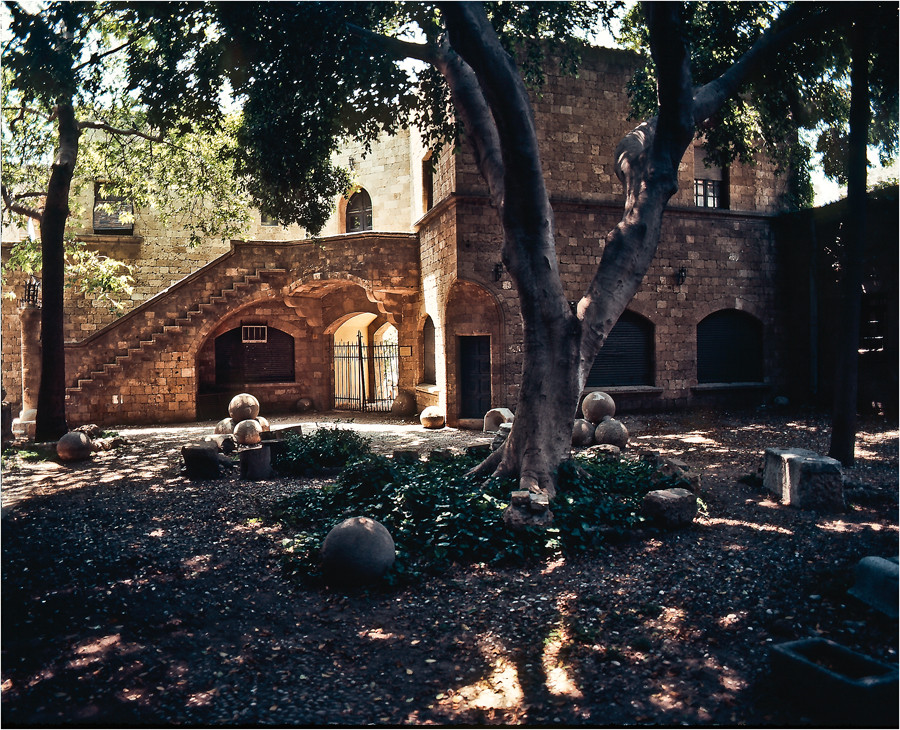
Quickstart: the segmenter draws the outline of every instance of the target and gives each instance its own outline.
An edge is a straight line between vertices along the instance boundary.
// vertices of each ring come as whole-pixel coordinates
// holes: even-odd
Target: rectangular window
[[[699,179],[695,179],[695,205],[699,207],[720,208],[721,190],[721,182],[717,180]]]
[[[266,343],[268,339],[267,336],[267,326],[263,325],[242,325],[242,343]]]
[[[104,189],[103,181],[96,181],[94,189],[93,222],[93,229],[95,234],[122,234],[131,235],[134,231],[134,212],[132,203],[124,197],[109,195]]]
[[[261,213],[260,217],[260,221],[262,226],[277,226],[278,224],[276,219],[271,217],[264,213]]]
[[[697,207],[729,209],[728,188],[728,169],[717,166],[708,166],[704,160],[704,150],[698,146],[694,151],[694,200]]]

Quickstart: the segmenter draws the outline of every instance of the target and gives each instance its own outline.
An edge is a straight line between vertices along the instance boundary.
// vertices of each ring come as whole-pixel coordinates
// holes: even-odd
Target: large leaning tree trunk
[[[869,63],[869,31],[863,10],[854,25],[852,38],[850,128],[848,151],[848,174],[847,239],[842,262],[843,305],[839,336],[831,436],[829,455],[847,466],[852,466],[855,460],[855,443],[857,426],[858,370],[862,283],[866,228],[867,145],[869,134],[870,116],[868,67]]]
[[[523,81],[511,57],[503,49],[481,6],[475,3],[445,3],[441,9],[448,36],[429,58],[447,79],[455,107],[474,146],[476,160],[503,225],[502,258],[517,288],[522,313],[525,354],[516,418],[507,442],[473,471],[479,475],[519,476],[520,488],[554,497],[556,468],[570,453],[572,426],[580,394],[593,361],[620,315],[638,290],[658,247],[663,211],[677,189],[677,169],[699,123],[709,118],[732,96],[760,59],[786,38],[784,32],[768,32],[720,78],[698,89],[692,88],[689,52],[683,38],[680,3],[644,3],[652,54],[658,73],[658,116],[631,131],[616,148],[616,170],[625,190],[625,209],[620,223],[606,236],[599,268],[574,313],[567,300],[557,266],[553,212],[543,178],[532,108]]]
[[[37,405],[35,441],[56,441],[68,431],[65,406],[64,311],[63,299],[65,262],[64,244],[65,230],[69,212],[69,194],[77,157],[80,132],[72,104],[67,101],[58,104],[55,111],[59,145],[51,170],[45,204],[40,221],[42,251],[41,374]]]

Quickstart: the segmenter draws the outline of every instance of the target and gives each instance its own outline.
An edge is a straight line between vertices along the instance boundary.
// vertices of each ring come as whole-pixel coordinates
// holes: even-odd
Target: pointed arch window
[[[371,199],[366,190],[360,188],[358,191],[351,196],[348,202],[346,212],[346,233],[356,232],[372,230],[373,226],[372,221],[372,204]]]

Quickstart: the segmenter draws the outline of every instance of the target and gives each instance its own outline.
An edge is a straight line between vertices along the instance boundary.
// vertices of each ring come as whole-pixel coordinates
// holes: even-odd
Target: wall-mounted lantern
[[[687,277],[687,268],[683,267],[679,268],[675,275],[675,280],[677,285],[683,285]]]
[[[494,281],[498,282],[502,279],[503,267],[501,263],[496,263],[493,268],[493,273]]]
[[[25,284],[24,294],[22,300],[22,305],[25,306],[39,307],[41,302],[40,297],[41,281],[32,275]]]

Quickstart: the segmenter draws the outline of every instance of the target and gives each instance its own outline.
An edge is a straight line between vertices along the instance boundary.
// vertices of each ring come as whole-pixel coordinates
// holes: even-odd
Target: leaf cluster
[[[281,473],[303,476],[314,474],[327,470],[344,467],[347,463],[371,454],[371,441],[354,430],[335,425],[331,427],[321,427],[307,435],[290,433],[285,437],[286,444],[284,450],[278,453],[273,460],[273,466]]]

